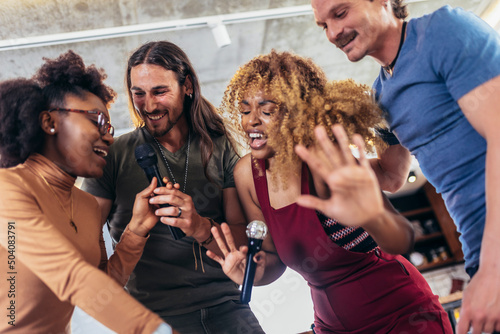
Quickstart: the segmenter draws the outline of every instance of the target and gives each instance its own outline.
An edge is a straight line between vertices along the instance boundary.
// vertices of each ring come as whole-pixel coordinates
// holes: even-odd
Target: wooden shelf
[[[409,211],[401,212],[399,213],[402,215],[406,217],[413,216],[421,214],[430,213],[434,212],[433,211],[432,207],[423,207],[425,208],[421,208]]]
[[[419,266],[415,267],[421,272],[423,272],[432,270],[440,268],[453,264],[457,263],[454,258],[449,258],[449,259],[442,261],[442,260],[438,262],[434,263],[429,263]]]
[[[430,234],[424,235],[415,239],[415,243],[420,243],[431,240],[439,238],[444,237],[444,234],[441,232],[435,232]]]
[[[444,247],[449,256],[446,260],[433,263],[428,263],[424,265],[415,267],[420,271],[424,272],[463,262],[463,255],[455,225],[447,211],[443,200],[440,194],[437,194],[435,189],[430,183],[426,182],[421,189],[415,193],[397,198],[390,198],[396,208],[401,208],[400,213],[408,219],[411,220],[419,221],[425,231],[424,223],[430,219],[434,222],[432,227],[436,232],[421,236],[415,239],[414,250],[429,258],[431,250],[435,252],[440,248]]]
[[[439,301],[442,305],[445,304],[452,303],[461,300],[463,296],[463,291],[457,291],[447,296],[445,296],[439,297]]]
[[[456,227],[446,208],[443,200],[440,194],[437,194],[435,188],[431,184],[427,182],[423,187],[430,202],[444,236],[449,249],[451,253],[451,257],[457,262],[462,262],[464,258],[463,255],[461,243],[458,239],[458,235]]]

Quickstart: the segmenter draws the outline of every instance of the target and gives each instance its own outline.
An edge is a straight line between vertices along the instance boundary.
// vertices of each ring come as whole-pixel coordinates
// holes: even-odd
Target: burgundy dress
[[[261,208],[278,253],[283,263],[303,276],[310,286],[315,315],[315,333],[396,333],[400,334],[419,333],[453,333],[448,317],[420,272],[403,257],[386,254],[378,249],[368,253],[351,252],[335,244],[326,234],[314,210],[301,207],[295,203],[279,209],[273,209],[270,204],[264,161],[259,159],[258,164],[264,173],[258,171],[253,160],[252,166],[255,188]],[[309,194],[308,172],[305,166],[302,170],[301,190],[302,194]]]

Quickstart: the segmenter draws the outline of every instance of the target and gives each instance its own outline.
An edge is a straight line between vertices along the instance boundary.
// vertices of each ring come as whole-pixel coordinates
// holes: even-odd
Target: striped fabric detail
[[[378,248],[378,246],[371,236],[361,227],[350,227],[342,225],[334,219],[328,217],[318,211],[315,211],[326,233],[335,244],[349,251],[365,253],[368,253]]]

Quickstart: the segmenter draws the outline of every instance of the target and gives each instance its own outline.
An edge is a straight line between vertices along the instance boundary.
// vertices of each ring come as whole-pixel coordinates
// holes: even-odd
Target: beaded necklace
[[[186,153],[185,172],[184,179],[183,192],[185,193],[187,181],[188,172],[189,158],[190,147],[191,135],[189,131],[188,133],[188,144],[186,149]],[[166,158],[163,151],[163,147],[154,136],[153,138],[157,145],[160,151],[163,160],[168,170],[172,180],[174,184],[177,183],[174,175]]]

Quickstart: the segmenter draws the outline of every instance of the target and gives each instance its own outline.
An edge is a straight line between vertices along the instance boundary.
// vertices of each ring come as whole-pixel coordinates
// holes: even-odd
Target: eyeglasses
[[[70,112],[83,113],[91,115],[97,115],[97,121],[91,119],[91,121],[95,123],[97,126],[101,135],[106,135],[104,134],[109,133],[112,137],[114,134],[114,128],[110,123],[108,119],[105,114],[104,115],[101,111],[91,110],[68,109],[60,108],[54,108],[49,110],[49,112],[55,111],[66,112]]]

